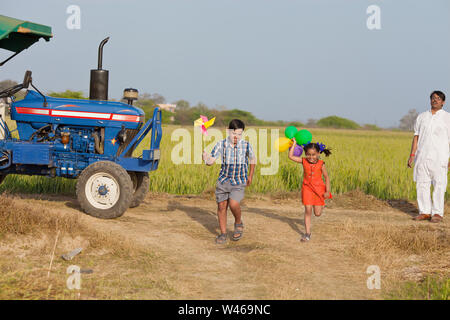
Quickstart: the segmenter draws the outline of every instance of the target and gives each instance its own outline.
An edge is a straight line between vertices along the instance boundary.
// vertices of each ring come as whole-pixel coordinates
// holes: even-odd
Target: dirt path
[[[123,217],[113,220],[100,220],[81,214],[76,199],[67,198],[62,201],[28,199],[24,200],[32,203],[37,201],[50,209],[79,214],[92,226],[99,230],[125,236],[140,246],[144,246],[156,254],[160,261],[158,269],[159,275],[173,287],[176,294],[166,298],[191,299],[381,299],[381,290],[369,290],[366,283],[368,276],[365,271],[370,263],[356,257],[348,251],[354,244],[354,239],[346,237],[345,232],[341,230],[343,223],[357,223],[362,226],[386,222],[392,224],[414,224],[406,213],[397,211],[375,212],[325,208],[323,216],[313,219],[312,239],[308,244],[299,241],[304,229],[300,203],[293,201],[279,201],[246,199],[243,206],[244,236],[240,241],[218,246],[213,241],[218,232],[215,201],[199,197],[187,197],[167,195],[149,195],[141,206],[127,211]],[[231,233],[233,223],[232,216],[229,212],[228,226]]]

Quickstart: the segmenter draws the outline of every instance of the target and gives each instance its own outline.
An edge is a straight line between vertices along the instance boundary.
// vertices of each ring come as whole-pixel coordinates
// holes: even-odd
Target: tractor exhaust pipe
[[[98,55],[98,68],[91,70],[90,75],[90,92],[89,99],[94,100],[108,100],[108,88],[109,70],[102,70],[103,47],[109,39],[108,37],[101,41],[99,46]]]

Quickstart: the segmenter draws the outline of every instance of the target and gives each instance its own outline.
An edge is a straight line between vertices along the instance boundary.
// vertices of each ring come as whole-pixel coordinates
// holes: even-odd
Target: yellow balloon
[[[280,152],[283,152],[287,150],[293,145],[293,141],[292,140],[285,137],[281,137],[277,140],[276,140],[274,144],[275,148],[276,149]]]

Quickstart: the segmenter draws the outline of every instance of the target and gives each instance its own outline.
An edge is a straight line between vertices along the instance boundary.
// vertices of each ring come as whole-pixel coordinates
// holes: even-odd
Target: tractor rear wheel
[[[133,208],[139,206],[141,202],[145,199],[146,194],[148,193],[150,184],[148,172],[135,172],[131,171],[129,172],[133,185],[133,191],[134,191],[132,200],[129,208]]]
[[[132,200],[133,190],[133,185],[130,176],[124,168],[114,162],[108,161],[99,161],[90,165],[84,169],[78,178],[76,188],[76,192],[79,203],[85,213],[95,217],[105,219],[110,219],[120,217],[129,207]]]

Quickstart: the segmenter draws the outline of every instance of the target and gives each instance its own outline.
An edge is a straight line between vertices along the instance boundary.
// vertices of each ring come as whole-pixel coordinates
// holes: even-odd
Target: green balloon
[[[285,130],[285,134],[286,138],[290,139],[294,138],[295,134],[296,136],[297,131],[298,131],[296,127],[292,126],[288,126]]]
[[[295,139],[297,144],[301,145],[309,143],[312,139],[312,135],[308,130],[304,129],[303,130],[299,130],[295,135]]]

